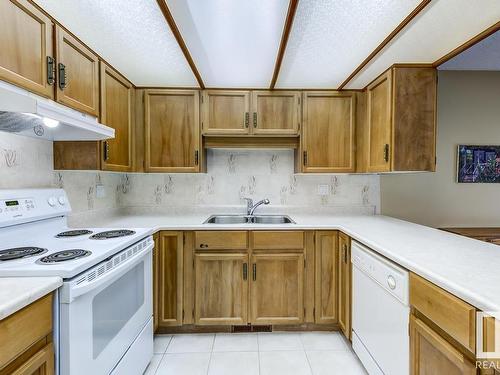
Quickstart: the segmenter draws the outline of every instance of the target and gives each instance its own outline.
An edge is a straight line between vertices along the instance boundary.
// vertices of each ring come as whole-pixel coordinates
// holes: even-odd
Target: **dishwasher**
[[[352,241],[351,257],[353,269],[352,278],[352,341],[353,349],[370,375],[409,375],[409,316],[410,312],[409,301],[409,276],[407,270],[379,255],[362,244]]]

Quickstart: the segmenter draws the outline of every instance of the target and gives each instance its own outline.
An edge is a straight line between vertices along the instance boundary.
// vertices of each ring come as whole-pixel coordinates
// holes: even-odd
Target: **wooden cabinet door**
[[[392,152],[391,148],[392,126],[392,70],[389,71],[370,84],[367,89],[368,140],[368,164],[367,168],[369,172],[383,172],[392,170],[390,161]]]
[[[243,253],[199,253],[195,255],[195,324],[204,325],[219,325],[226,324],[239,325],[247,323],[248,279],[248,255]]]
[[[0,79],[22,87],[37,94],[50,98],[54,97],[54,81],[53,70],[49,71],[53,78],[49,77],[48,60],[53,58],[53,25],[51,20],[27,0],[13,0],[9,1],[3,0],[0,4],[0,23],[2,27],[0,38]]]
[[[299,324],[303,322],[304,318],[304,305],[303,296],[304,280],[303,276],[304,270],[304,255],[301,253],[283,253],[275,254],[271,253],[263,254],[252,254],[251,284],[250,289],[251,296],[250,300],[251,316],[251,322],[254,324]]]
[[[434,375],[438,374],[455,375],[475,375],[477,370],[472,362],[467,359],[464,355],[422,321],[412,315],[410,318],[410,371],[411,375]]]
[[[53,345],[54,344],[50,343],[37,352],[19,367],[10,374],[12,375],[54,375],[54,354]]]
[[[302,158],[303,172],[323,173],[344,172],[353,172],[355,168],[355,93],[310,92],[306,92],[304,96],[302,140]]]
[[[206,90],[202,94],[202,115],[203,133],[207,135],[245,135],[250,133],[250,91]]]
[[[315,322],[318,324],[330,324],[338,322],[338,296],[337,292],[338,274],[338,233],[335,231],[316,231],[315,236],[316,236],[315,261],[316,265],[315,278]]]
[[[158,269],[157,267],[158,297],[158,326],[161,327],[182,325],[183,287],[183,232],[179,232],[161,231],[159,237],[159,251],[157,255]]]
[[[61,103],[80,111],[88,113],[94,116],[99,116],[99,63],[98,56],[86,47],[70,34],[60,27],[56,25],[56,57],[58,78],[56,96],[56,100]]]
[[[112,68],[101,62],[101,83],[100,88],[101,110],[101,122],[115,130],[115,138],[103,142],[102,165],[103,170],[128,172],[133,170],[133,112],[134,90],[132,84]]]
[[[300,99],[301,93],[296,91],[252,91],[252,109],[251,128],[253,134],[266,135],[294,135],[298,134],[299,128],[300,104]]]
[[[145,106],[145,171],[150,172],[199,172],[200,166],[199,93],[195,90],[145,90],[144,96]]]
[[[339,325],[346,338],[351,339],[351,262],[350,239],[347,235],[339,232],[339,295],[338,293],[339,301],[339,310],[338,319]]]

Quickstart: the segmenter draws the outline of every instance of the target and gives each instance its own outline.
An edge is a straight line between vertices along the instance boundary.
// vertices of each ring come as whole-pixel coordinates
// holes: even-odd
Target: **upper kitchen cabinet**
[[[303,172],[322,173],[354,172],[355,166],[355,94],[351,92],[304,92],[303,123],[301,145],[302,155],[297,161],[300,166],[298,169]]]
[[[88,113],[94,116],[99,116],[99,60],[96,54],[95,54],[70,34],[60,27],[56,25],[56,41],[57,83],[56,100],[61,103],[80,111]]]
[[[156,90],[145,90],[144,95],[145,150],[145,172],[197,172],[201,171],[200,150],[199,97],[199,92],[195,90],[173,90],[160,89]]]
[[[134,92],[132,84],[117,72],[101,61],[101,75],[100,88],[101,110],[101,122],[106,125],[115,129],[115,138],[103,142],[102,148],[103,148],[101,164],[103,170],[128,172],[133,170],[133,155],[134,151],[133,138],[133,114]]]
[[[299,130],[300,108],[300,101],[301,93],[296,91],[252,91],[252,106],[251,133],[258,135],[297,135]]]
[[[248,135],[250,132],[250,91],[206,90],[202,94],[202,126],[204,135]]]
[[[54,97],[55,69],[55,64],[53,53],[53,26],[52,21],[33,5],[26,0],[0,1],[0,21],[2,28],[0,35],[0,79],[22,87],[37,94],[50,98]]]
[[[435,68],[394,66],[367,87],[367,139],[366,143],[367,161],[367,172],[414,171],[435,171],[435,130],[437,77]]]

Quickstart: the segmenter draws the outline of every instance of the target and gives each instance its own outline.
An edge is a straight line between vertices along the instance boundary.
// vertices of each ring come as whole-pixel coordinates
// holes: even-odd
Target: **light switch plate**
[[[317,194],[321,196],[325,196],[330,194],[330,186],[326,184],[320,184],[318,185]]]
[[[106,193],[104,185],[96,185],[96,197],[99,198],[104,198],[106,197]]]

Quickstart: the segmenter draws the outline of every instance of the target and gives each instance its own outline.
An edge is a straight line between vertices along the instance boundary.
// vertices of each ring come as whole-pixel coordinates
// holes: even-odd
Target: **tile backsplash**
[[[92,213],[104,210],[139,207],[160,210],[172,207],[244,206],[243,196],[254,199],[269,198],[273,207],[302,207],[327,209],[333,212],[378,213],[380,205],[380,188],[378,175],[359,174],[353,175],[340,174],[336,175],[322,174],[314,175],[294,174],[294,156],[292,150],[230,150],[214,149],[207,152],[207,174],[160,174],[97,172],[93,171],[53,171],[52,142],[4,133],[0,133],[0,188],[53,187],[60,187],[66,190],[74,213]],[[325,195],[318,195],[320,184]]]

